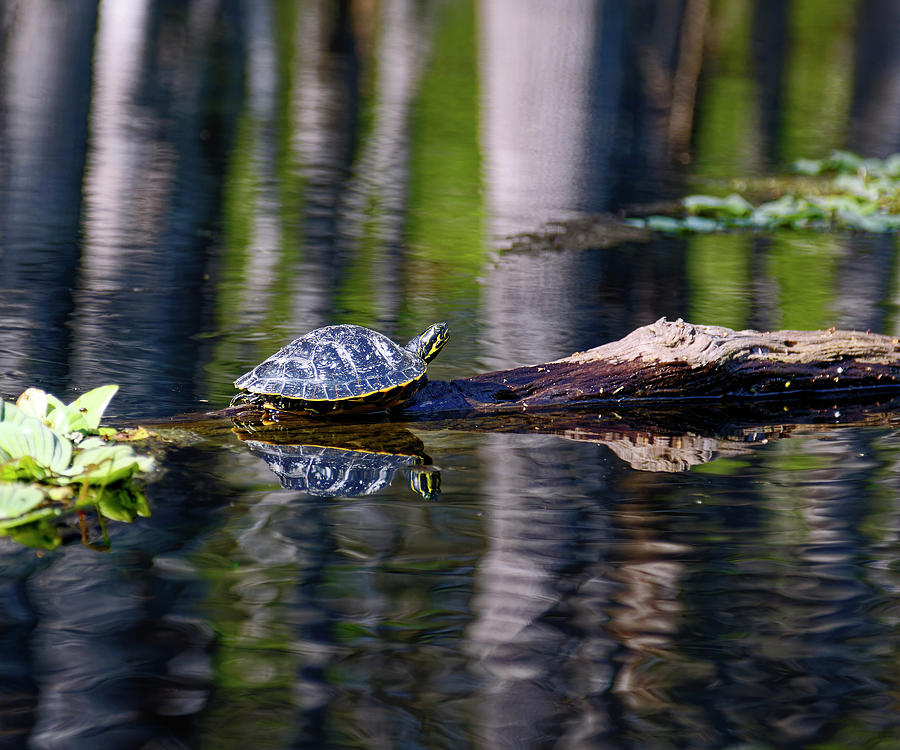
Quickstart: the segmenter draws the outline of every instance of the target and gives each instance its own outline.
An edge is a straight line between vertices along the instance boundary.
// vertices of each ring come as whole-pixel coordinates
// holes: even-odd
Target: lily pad
[[[0,520],[6,520],[19,517],[40,505],[45,499],[44,493],[38,488],[32,485],[18,482],[0,483]]]
[[[151,457],[136,454],[130,446],[118,444],[105,444],[103,445],[94,445],[76,453],[71,465],[63,473],[73,481],[84,482],[92,484],[107,484],[131,477],[136,473],[150,471],[155,464]]]
[[[56,519],[75,510],[96,508],[103,529],[102,517],[128,522],[150,513],[146,497],[130,480],[138,473],[150,471],[155,465],[151,457],[137,454],[131,445],[111,441],[121,437],[133,440],[146,438],[150,433],[136,429],[120,431],[99,428],[100,421],[118,386],[109,385],[94,389],[68,404],[37,388],[26,390],[13,405],[0,399],[0,533],[30,546],[52,548],[62,542]]]
[[[63,540],[55,524],[55,518],[60,514],[51,508],[44,508],[27,515],[24,521],[20,519],[7,523],[0,522],[0,535],[7,536],[20,544],[33,548],[51,550],[59,546]]]
[[[68,467],[72,457],[72,443],[44,425],[40,420],[33,417],[24,416],[14,421],[0,422],[0,460],[7,461],[30,457],[37,465],[54,473],[60,473]]]
[[[33,418],[24,411],[13,404],[0,399],[0,423],[5,423],[20,424],[25,420]]]
[[[128,523],[134,521],[136,517],[150,517],[150,510],[145,495],[130,484],[113,489],[106,488],[100,495],[97,505],[103,516],[112,520]]]
[[[45,418],[48,410],[48,394],[43,390],[36,388],[29,388],[19,396],[16,402],[16,407],[26,415],[42,420]]]
[[[68,406],[69,410],[81,414],[90,431],[97,431],[103,415],[111,400],[118,390],[118,385],[111,384],[95,388],[83,394]]]

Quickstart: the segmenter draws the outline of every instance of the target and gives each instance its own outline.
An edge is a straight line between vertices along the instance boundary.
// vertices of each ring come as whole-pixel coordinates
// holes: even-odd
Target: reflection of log
[[[900,339],[876,334],[831,329],[823,331],[736,332],[728,328],[667,321],[663,318],[616,341],[552,362],[445,382],[431,382],[415,396],[407,412],[421,417],[460,410],[493,413],[542,409],[568,409],[606,405],[671,403],[678,400],[711,401],[756,399],[770,397],[797,399],[817,394],[846,398],[892,389],[900,390]]]
[[[621,460],[637,470],[663,472],[683,471],[720,457],[744,454],[770,441],[846,427],[876,427],[895,428],[900,422],[900,399],[872,397],[835,405],[828,400],[812,405],[795,404],[788,411],[784,403],[766,399],[744,404],[715,405],[691,403],[691,409],[685,409],[683,403],[650,409],[639,406],[577,412],[539,411],[421,420],[409,426],[428,444],[427,434],[451,431],[534,434],[554,434],[566,439],[606,446]]]

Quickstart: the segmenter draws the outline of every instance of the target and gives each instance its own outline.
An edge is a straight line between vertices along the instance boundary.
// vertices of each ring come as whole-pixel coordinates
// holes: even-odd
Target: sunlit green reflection
[[[799,237],[786,234],[775,234],[771,240],[766,271],[775,283],[777,290],[777,304],[780,320],[778,327],[798,330],[828,327],[833,324],[832,301],[837,293],[836,285],[841,243],[836,237],[821,234]]]
[[[720,0],[711,4],[710,18],[711,52],[704,61],[704,78],[695,118],[695,173],[707,176],[730,176],[747,174],[759,160],[759,114],[757,107],[756,87],[752,75],[751,36],[753,4],[747,0]]]
[[[784,70],[785,97],[783,102],[782,159],[787,161],[806,156],[821,156],[833,149],[844,145],[853,81],[853,40],[848,30],[852,29],[857,11],[857,2],[821,2],[817,0],[796,0],[789,4],[789,34],[788,57]]]
[[[744,234],[693,235],[687,239],[686,270],[690,292],[689,305],[689,318],[693,323],[723,325],[737,330],[746,327],[750,312],[749,295],[751,276],[751,251],[752,235]]]
[[[481,270],[485,253],[484,218],[479,141],[479,96],[476,15],[472,0],[459,0],[443,6],[437,25],[430,57],[422,77],[412,114],[409,207],[405,232],[412,256],[405,269],[407,294],[406,305],[413,322],[435,319],[442,317],[442,301],[452,297],[469,309],[477,309],[479,291],[476,280]]]

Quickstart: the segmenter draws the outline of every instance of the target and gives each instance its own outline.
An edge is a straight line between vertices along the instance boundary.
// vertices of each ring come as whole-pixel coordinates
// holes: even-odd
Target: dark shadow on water
[[[90,550],[76,541],[45,553],[26,550],[7,539],[0,541],[0,565],[3,571],[3,673],[8,676],[0,702],[0,722],[10,747],[134,747],[150,741],[190,742],[193,727],[181,718],[196,712],[205,704],[212,687],[212,664],[216,638],[206,619],[190,606],[204,588],[196,569],[164,561],[175,559],[199,536],[222,524],[216,510],[228,501],[221,484],[203,470],[208,458],[196,451],[184,450],[152,486],[152,517],[133,524],[110,524],[112,546],[109,554]]]

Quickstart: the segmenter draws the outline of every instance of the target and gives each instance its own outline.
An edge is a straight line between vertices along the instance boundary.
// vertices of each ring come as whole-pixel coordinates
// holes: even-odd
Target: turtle
[[[449,339],[449,325],[442,322],[433,324],[402,347],[381,333],[358,325],[342,324],[318,328],[296,339],[233,382],[241,392],[232,401],[232,405],[244,403],[279,411],[320,414],[379,411],[402,404],[426,382],[426,367]]]

